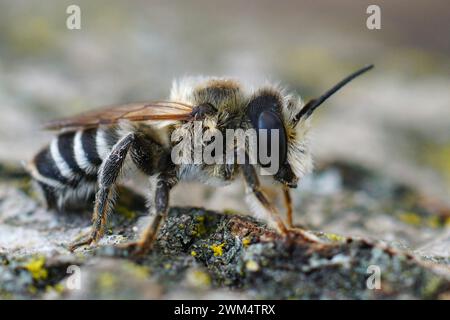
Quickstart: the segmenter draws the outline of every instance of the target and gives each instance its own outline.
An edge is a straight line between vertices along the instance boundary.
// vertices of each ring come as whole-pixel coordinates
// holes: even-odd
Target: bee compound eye
[[[260,133],[259,129],[266,129],[267,131],[266,146],[262,146],[266,148],[265,152],[268,156],[273,157],[272,149],[276,149],[273,152],[278,152],[278,158],[280,166],[284,164],[286,160],[287,156],[287,139],[285,129],[283,123],[280,118],[277,114],[271,111],[263,111],[258,118],[257,125],[258,147],[259,145],[260,137]],[[277,145],[272,146],[272,136],[278,131],[278,138],[273,142]],[[263,164],[259,163],[263,166],[270,166],[270,163],[266,164],[266,163]]]

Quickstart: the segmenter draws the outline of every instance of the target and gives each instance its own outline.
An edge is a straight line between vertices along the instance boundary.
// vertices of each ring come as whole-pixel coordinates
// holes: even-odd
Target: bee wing
[[[162,101],[150,102],[135,103],[115,106],[111,106],[87,112],[71,117],[51,121],[44,125],[44,129],[51,130],[57,130],[67,128],[94,127],[105,124],[107,125],[116,123],[120,120],[126,120],[134,122],[150,120],[162,121],[167,120],[188,120],[192,118],[191,114],[193,110],[192,106],[180,102]]]

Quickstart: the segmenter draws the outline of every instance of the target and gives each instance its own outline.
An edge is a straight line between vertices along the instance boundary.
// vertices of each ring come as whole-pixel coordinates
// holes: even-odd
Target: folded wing
[[[126,105],[111,106],[86,112],[75,116],[51,121],[44,125],[45,129],[49,130],[72,129],[76,128],[97,127],[101,125],[107,125],[114,124],[121,120],[126,120],[134,122],[154,120],[156,121],[173,120],[186,121],[192,118],[193,107],[184,103],[167,101],[158,101],[154,102],[148,102],[125,104]]]

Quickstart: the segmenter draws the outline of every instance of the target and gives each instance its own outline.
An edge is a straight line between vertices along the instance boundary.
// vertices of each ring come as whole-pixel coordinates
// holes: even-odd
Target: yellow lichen
[[[190,270],[187,274],[187,279],[188,283],[195,287],[201,288],[205,288],[210,286],[211,284],[211,278],[208,273],[205,272],[201,270]]]
[[[224,243],[217,245],[215,244],[210,246],[210,247],[212,250],[214,254],[214,256],[222,256],[223,254],[223,248],[225,245],[225,243]]]
[[[435,294],[438,290],[440,287],[442,283],[441,278],[437,277],[432,277],[426,284],[425,288],[423,290],[423,295],[427,298],[433,298]]]
[[[164,269],[169,270],[173,267],[172,266],[170,263],[166,263],[165,265],[164,263]]]
[[[64,285],[59,283],[60,284],[53,285],[55,286],[48,285],[45,287],[45,291],[48,293],[51,292],[62,293],[64,290]]]
[[[59,284],[54,285],[53,288],[56,292],[61,293],[64,291],[65,287],[64,285],[59,283]]]
[[[246,248],[250,245],[251,241],[251,239],[247,237],[246,237],[242,239],[242,243],[245,248]]]
[[[420,226],[422,222],[422,221],[421,217],[417,214],[413,212],[405,212],[401,214],[400,213],[399,219],[405,223],[416,226]]]
[[[445,144],[441,145],[437,144],[430,144],[426,146],[427,148],[427,152],[424,152],[423,155],[425,162],[432,167],[440,172],[444,178],[450,191],[450,144]]]
[[[34,280],[43,280],[47,278],[48,276],[48,272],[45,268],[45,257],[41,256],[40,257],[36,257],[29,260],[27,264],[25,265],[25,269],[29,271],[31,274]]]
[[[31,285],[29,286],[28,287],[28,291],[29,293],[34,295],[35,294],[36,294],[38,290],[35,286]]]
[[[145,279],[149,276],[150,272],[149,268],[148,267],[139,265],[131,262],[128,262],[124,264],[128,271],[129,271],[135,276],[140,279]]]
[[[45,19],[42,17],[38,17],[28,16],[27,18],[22,20],[23,30],[27,30],[26,32],[14,30],[9,34],[7,38],[13,48],[20,53],[41,52],[53,47],[57,38],[54,26],[50,23],[49,19]]]
[[[227,215],[235,215],[239,214],[239,212],[233,209],[227,208],[223,210],[223,213]]]
[[[118,213],[127,219],[131,220],[135,218],[136,216],[136,212],[133,211],[128,209],[127,207],[122,205],[118,205],[116,208],[116,212]]]
[[[345,237],[335,234],[331,233],[328,233],[324,234],[330,241],[341,242],[345,241]]]
[[[442,225],[441,224],[440,220],[438,216],[432,216],[428,218],[427,221],[426,220],[428,226],[432,228],[438,228]]]
[[[0,299],[3,300],[10,300],[14,299],[14,298],[13,294],[9,292],[5,292],[2,290],[0,290]]]
[[[247,260],[245,267],[246,265],[246,269],[250,271],[255,272],[259,270],[259,266],[258,263],[253,260],[249,260],[248,262]]]
[[[101,274],[100,274],[98,279],[98,283],[101,288],[105,290],[112,290],[116,286],[117,282],[115,275],[109,272],[105,272]]]
[[[204,235],[207,231],[204,223],[205,221],[205,217],[203,216],[197,216],[196,218],[197,224],[195,224],[194,229],[192,232],[192,236],[198,236],[200,237]]]

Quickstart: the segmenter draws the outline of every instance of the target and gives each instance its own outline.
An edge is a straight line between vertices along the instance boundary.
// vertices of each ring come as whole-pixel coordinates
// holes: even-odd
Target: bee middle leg
[[[154,192],[151,196],[153,197],[153,204],[150,209],[156,211],[151,213],[155,215],[154,219],[147,227],[142,234],[140,239],[136,242],[129,243],[122,246],[122,248],[126,249],[133,254],[140,255],[144,254],[151,250],[157,237],[158,232],[162,223],[167,216],[169,205],[169,194],[171,189],[175,186],[178,181],[175,170],[172,170],[167,172],[161,173],[156,177],[156,187]]]
[[[116,182],[125,161],[127,154],[135,139],[135,135],[130,133],[117,142],[106,159],[103,162],[99,170],[98,177],[98,190],[95,197],[95,203],[94,208],[92,229],[89,235],[86,239],[73,243],[68,249],[72,251],[81,246],[97,242],[102,237],[107,221],[109,215],[113,207],[115,198],[115,192]]]

